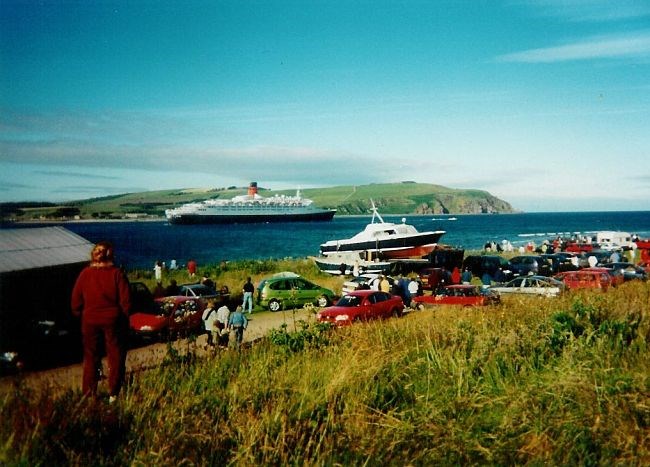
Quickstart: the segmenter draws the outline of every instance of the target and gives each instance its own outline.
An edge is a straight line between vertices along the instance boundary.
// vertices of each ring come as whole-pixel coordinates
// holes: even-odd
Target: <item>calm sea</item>
[[[224,260],[284,258],[318,255],[320,244],[328,240],[350,237],[363,229],[370,220],[371,216],[341,216],[330,222],[304,222],[276,224],[206,225],[171,225],[166,222],[88,222],[59,224],[91,241],[110,240],[115,244],[118,262],[129,268],[151,268],[157,259],[169,263],[172,258],[182,265],[191,257],[200,264],[217,263]],[[636,212],[590,212],[505,214],[491,215],[455,215],[405,216],[406,222],[414,225],[419,231],[444,229],[447,233],[441,239],[442,243],[467,249],[480,249],[488,241],[508,240],[516,246],[532,240],[538,243],[547,238],[576,233],[584,234],[602,230],[619,230],[637,234],[643,238],[650,237],[650,211]],[[383,216],[385,221],[401,222],[402,216]]]

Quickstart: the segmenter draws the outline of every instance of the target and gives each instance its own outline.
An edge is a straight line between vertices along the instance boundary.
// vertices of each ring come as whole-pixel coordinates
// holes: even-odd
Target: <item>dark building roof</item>
[[[88,262],[93,244],[82,237],[62,227],[57,227],[0,229],[0,273],[4,273],[17,271]]]

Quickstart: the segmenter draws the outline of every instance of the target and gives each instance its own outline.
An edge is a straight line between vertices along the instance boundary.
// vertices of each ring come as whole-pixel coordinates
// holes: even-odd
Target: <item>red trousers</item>
[[[82,390],[85,395],[95,395],[97,391],[98,379],[98,368],[101,363],[102,351],[101,345],[102,335],[105,345],[109,371],[108,375],[109,395],[115,396],[119,394],[125,375],[128,328],[128,318],[120,316],[114,323],[106,324],[95,324],[84,322],[82,324],[83,354],[83,367]]]

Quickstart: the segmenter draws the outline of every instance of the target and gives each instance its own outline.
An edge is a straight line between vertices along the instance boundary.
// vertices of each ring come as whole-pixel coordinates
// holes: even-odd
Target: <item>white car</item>
[[[543,276],[531,275],[533,276],[521,276],[514,279],[501,286],[490,287],[490,289],[502,294],[508,294],[512,293],[533,295],[550,296],[558,296],[565,288],[563,283],[555,279]]]

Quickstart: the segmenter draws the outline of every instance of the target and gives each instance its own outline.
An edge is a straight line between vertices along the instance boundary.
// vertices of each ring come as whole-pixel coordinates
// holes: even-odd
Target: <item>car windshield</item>
[[[337,302],[336,306],[345,307],[355,307],[360,305],[361,301],[360,297],[351,295],[345,295]]]
[[[522,276],[511,281],[507,284],[506,283],[506,287],[520,287],[524,281],[525,277],[524,279]]]
[[[154,306],[151,314],[169,316],[175,308],[175,299],[165,299],[160,301],[155,302],[155,306]]]
[[[215,295],[216,291],[210,287],[200,284],[196,284],[198,285],[181,286],[181,290],[180,294],[187,296],[198,296]]]

